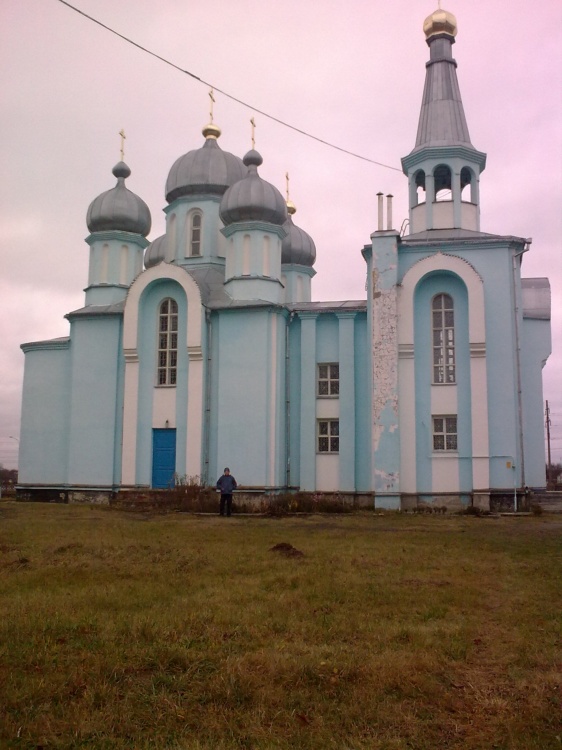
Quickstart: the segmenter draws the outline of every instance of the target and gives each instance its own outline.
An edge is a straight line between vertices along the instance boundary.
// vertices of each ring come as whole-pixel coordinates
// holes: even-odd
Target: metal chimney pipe
[[[383,231],[383,192],[377,193],[378,201],[378,231]]]
[[[393,221],[392,216],[392,201],[393,195],[388,193],[387,198],[387,230],[392,230],[393,226],[392,225]]]

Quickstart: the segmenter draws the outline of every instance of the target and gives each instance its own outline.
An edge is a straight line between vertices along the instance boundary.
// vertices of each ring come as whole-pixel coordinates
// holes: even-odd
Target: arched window
[[[189,256],[201,256],[201,243],[202,221],[202,215],[198,212],[191,213],[190,234],[190,243]]]
[[[441,164],[436,167],[434,171],[434,181],[435,201],[452,201],[452,183],[451,170],[448,165]]]
[[[425,172],[421,169],[416,172],[415,176],[416,200],[416,206],[424,202],[425,202]]]
[[[433,384],[450,384],[456,382],[455,369],[454,309],[453,300],[449,294],[437,294],[432,301],[432,323],[433,345]]]
[[[176,302],[168,297],[161,304],[159,310],[158,333],[158,375],[157,379],[158,385],[175,385],[177,376],[178,323],[178,307]]]
[[[472,170],[466,166],[461,169],[461,197],[463,200],[475,203],[477,202],[476,195],[476,182]],[[464,189],[469,185],[469,190],[464,193]]]

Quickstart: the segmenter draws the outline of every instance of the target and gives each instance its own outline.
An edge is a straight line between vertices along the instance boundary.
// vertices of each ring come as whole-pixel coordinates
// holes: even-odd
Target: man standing
[[[237,483],[234,477],[230,473],[230,469],[226,467],[222,476],[218,480],[216,486],[220,491],[221,494],[220,499],[220,515],[225,516],[225,505],[226,507],[226,516],[231,517],[232,501],[232,493],[237,487]]]

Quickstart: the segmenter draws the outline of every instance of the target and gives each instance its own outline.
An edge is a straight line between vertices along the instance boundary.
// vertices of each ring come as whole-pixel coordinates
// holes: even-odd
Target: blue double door
[[[174,486],[174,477],[176,461],[176,429],[154,429],[153,430],[152,478],[152,488],[167,488]]]

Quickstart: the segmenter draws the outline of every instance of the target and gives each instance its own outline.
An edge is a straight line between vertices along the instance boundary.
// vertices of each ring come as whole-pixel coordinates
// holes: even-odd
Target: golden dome
[[[221,131],[218,126],[211,122],[204,127],[202,131],[203,136],[207,139],[217,139],[221,136]]]
[[[442,9],[438,9],[425,19],[423,26],[423,29],[427,39],[438,34],[445,33],[455,37],[457,33],[457,22],[455,16],[451,13]]]
[[[287,212],[291,215],[294,215],[296,212],[296,207],[294,203],[290,200],[287,200],[286,203],[287,208]]]

